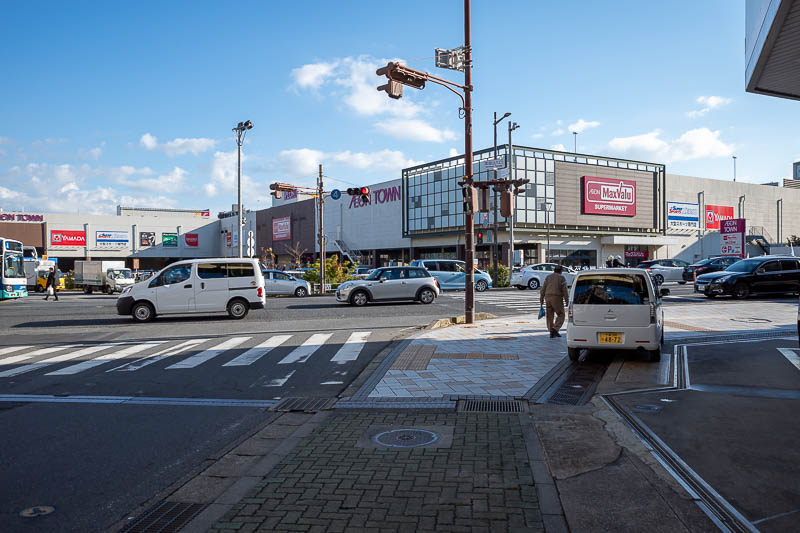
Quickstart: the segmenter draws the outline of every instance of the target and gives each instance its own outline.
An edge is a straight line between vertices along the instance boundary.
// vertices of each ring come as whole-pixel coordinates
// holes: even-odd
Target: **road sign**
[[[252,257],[255,255],[255,251],[253,246],[248,246],[247,251],[246,253],[248,257]]]
[[[140,265],[140,261],[139,258],[134,258],[133,261],[133,268],[134,270],[138,270]]]
[[[338,189],[333,189],[330,194],[331,198],[334,200],[338,200],[341,198],[342,194],[340,190]]]
[[[488,228],[489,224],[488,218],[488,214],[484,214],[483,217],[483,226],[485,229]]]
[[[493,169],[500,169],[505,166],[505,162],[504,157],[499,158],[487,160],[484,161],[484,168],[488,170]]]

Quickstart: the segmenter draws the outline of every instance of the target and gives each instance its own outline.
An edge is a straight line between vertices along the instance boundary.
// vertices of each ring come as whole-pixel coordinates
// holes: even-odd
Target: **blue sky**
[[[161,2],[5,2],[0,9],[0,62],[4,71],[0,88],[0,205],[4,210],[113,212],[116,204],[228,210],[235,199],[236,152],[231,128],[242,119],[255,122],[244,147],[245,203],[250,209],[270,206],[267,184],[276,181],[313,185],[317,164],[323,162],[328,186],[344,187],[398,178],[402,167],[463,152],[463,122],[458,117],[458,97],[433,84],[421,91],[406,88],[403,99],[395,101],[376,91],[375,68],[396,57],[416,68],[461,82],[463,74],[434,68],[433,48],[453,48],[463,43],[462,2],[441,0],[434,2]],[[546,148],[573,146],[572,130],[579,130],[578,151],[666,163],[669,172],[731,180],[735,154],[738,180],[760,183],[791,176],[791,162],[800,159],[800,129],[796,127],[800,103],[744,93],[744,0],[669,1],[509,1],[501,4],[476,0],[473,6],[475,148],[488,147],[492,141],[492,112],[509,112],[520,127],[515,133],[514,144]]]

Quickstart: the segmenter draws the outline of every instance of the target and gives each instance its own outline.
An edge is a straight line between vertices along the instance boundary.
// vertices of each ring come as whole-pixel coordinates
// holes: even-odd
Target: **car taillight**
[[[575,305],[570,305],[568,308],[568,322],[573,322],[574,312],[573,310],[574,306]]]
[[[257,295],[259,298],[263,296],[263,289],[262,287],[258,287],[257,291]]]
[[[698,272],[702,272],[708,268],[704,267],[699,267],[695,270]]]
[[[656,323],[655,303],[651,302],[650,305],[650,323],[652,324]]]
[[[439,286],[438,279],[437,281],[434,277],[434,282],[436,287],[439,288],[440,288]]]

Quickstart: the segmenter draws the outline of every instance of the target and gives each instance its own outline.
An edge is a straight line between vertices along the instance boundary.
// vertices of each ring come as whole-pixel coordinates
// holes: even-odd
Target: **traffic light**
[[[396,99],[400,99],[402,96],[402,84],[398,81],[392,80],[388,80],[387,84],[377,87],[377,91],[385,91],[390,98]]]
[[[367,203],[371,203],[371,196],[370,189],[367,187],[361,187],[360,190],[360,195],[362,202]]]
[[[478,231],[476,237],[477,235],[477,244],[482,244],[483,242],[483,233],[482,231]]]
[[[509,190],[501,192],[500,203],[500,212],[501,216],[508,218],[513,217],[514,211],[514,197],[512,191]]]
[[[282,198],[282,192],[278,184],[274,183],[272,185],[271,183],[269,187],[273,192],[270,194],[274,197],[279,199]]]
[[[476,191],[474,187],[470,186],[462,186],[461,190],[463,199],[463,209],[465,214],[473,214],[478,212],[478,201]]]
[[[389,62],[387,65],[376,70],[377,76],[387,76],[388,84],[377,87],[377,91],[385,91],[390,98],[398,99],[402,97],[402,86],[405,85],[418,89],[423,89],[428,76],[425,72],[418,71],[397,63]]]

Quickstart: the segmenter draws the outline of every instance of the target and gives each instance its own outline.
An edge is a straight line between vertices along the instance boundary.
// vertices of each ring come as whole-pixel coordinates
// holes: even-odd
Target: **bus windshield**
[[[22,279],[26,278],[24,268],[23,255],[20,253],[5,252],[3,259],[3,277],[9,279],[15,278],[17,279],[22,278]]]

